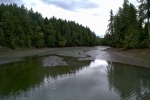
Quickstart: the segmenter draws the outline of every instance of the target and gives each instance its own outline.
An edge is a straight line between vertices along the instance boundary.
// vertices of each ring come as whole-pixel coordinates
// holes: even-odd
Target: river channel
[[[135,65],[143,63],[139,61],[135,64],[131,64],[130,65],[131,61],[136,62],[136,60],[129,58],[125,58],[121,56],[110,54],[104,51],[105,47],[76,47],[74,48],[61,48],[50,50],[45,52],[30,56],[23,57],[19,60],[15,62],[4,63],[0,65],[0,100],[121,100],[150,100],[150,70],[144,69]]]

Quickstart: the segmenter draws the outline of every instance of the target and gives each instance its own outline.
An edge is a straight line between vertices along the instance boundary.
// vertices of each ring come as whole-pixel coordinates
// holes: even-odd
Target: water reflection
[[[135,99],[150,99],[150,81],[149,77],[150,75],[150,71],[135,67],[135,66],[128,65],[116,63],[112,63],[111,61],[106,61],[97,59],[93,61],[79,61],[75,58],[69,57],[63,57],[63,60],[67,62],[68,65],[49,67],[43,67],[43,63],[42,61],[44,57],[40,58],[36,56],[31,57],[27,57],[24,61],[16,63],[5,64],[0,66],[0,99],[5,100],[98,100],[102,100]]]
[[[121,99],[135,99],[133,100],[137,99],[148,100],[150,99],[150,80],[149,75],[150,77],[150,71],[148,70],[139,68],[134,66],[122,64],[117,63],[113,63],[111,67],[108,68],[108,78],[110,86],[110,89],[115,89],[116,92],[120,95]]]
[[[51,67],[47,68],[43,67],[43,65],[42,61],[39,57],[35,56],[31,57],[29,57],[25,58],[25,60],[21,62],[16,63],[12,63],[3,65],[0,66],[0,95],[2,96],[6,96],[12,94],[17,94],[21,91],[27,91],[31,88],[37,87],[44,81],[45,77],[50,77],[56,80],[58,77],[62,77],[62,75],[68,75],[75,74],[78,70],[82,69],[82,67],[87,65],[91,62],[88,61],[80,62],[72,58],[69,58],[65,57],[69,64],[68,66],[55,67]],[[73,61],[74,61],[74,63],[70,62]]]
[[[28,58],[28,61],[26,62],[21,62],[8,64],[2,65],[0,67],[0,95],[2,96],[6,96],[10,94],[16,94],[20,91],[27,91],[30,87],[34,87],[34,84],[38,84],[37,85],[41,82],[43,78],[42,73],[38,73],[40,72],[38,71],[42,69],[39,67],[41,64],[40,62],[36,62],[36,64],[32,59],[38,60],[35,58],[37,57],[31,57],[33,58]]]
[[[107,61],[96,59],[95,61],[91,62],[92,63],[88,66],[93,67],[104,66],[108,66],[108,65]]]

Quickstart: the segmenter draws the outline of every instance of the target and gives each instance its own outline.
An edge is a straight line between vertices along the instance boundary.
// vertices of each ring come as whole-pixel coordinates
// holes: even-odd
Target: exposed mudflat
[[[11,50],[13,49],[0,48],[0,64],[8,63],[13,62],[24,60],[22,58],[29,56],[35,55],[39,56],[56,55],[58,56],[52,56],[44,57],[43,60],[44,66],[54,66],[65,65],[68,63],[63,61],[63,58],[58,57],[61,56],[68,56],[78,58],[76,59],[80,61],[85,60],[94,60],[96,59],[105,60],[109,62],[115,62],[122,63],[139,66],[143,67],[150,68],[150,51],[149,49],[145,50],[145,49],[128,50],[124,51],[120,51],[120,49],[116,49],[102,46],[97,46],[93,47],[71,47],[53,48],[43,48],[39,49],[33,48],[25,49],[21,49]]]
[[[104,50],[110,55],[111,60],[117,62],[121,63],[125,63],[138,66],[143,67],[150,68],[150,49],[137,49],[123,50],[119,48],[109,48]]]
[[[48,67],[57,66],[63,66],[68,64],[64,61],[63,62],[63,58],[56,56],[47,56],[49,57],[44,57],[42,61],[44,67]]]

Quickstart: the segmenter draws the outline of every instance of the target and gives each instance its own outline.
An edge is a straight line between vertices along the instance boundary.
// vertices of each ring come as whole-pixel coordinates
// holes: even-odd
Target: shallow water
[[[96,59],[92,61],[88,60],[82,61],[77,60],[77,58],[63,56],[59,57],[64,59],[62,60],[68,63],[66,65],[58,66],[51,66],[45,67],[43,63],[43,58],[47,58],[45,57],[31,56],[33,57],[26,57],[23,61],[0,65],[0,100],[116,100],[125,99],[130,100],[128,99],[136,100],[134,99],[150,100],[150,70],[143,69],[130,65],[115,63],[108,61],[104,60]]]

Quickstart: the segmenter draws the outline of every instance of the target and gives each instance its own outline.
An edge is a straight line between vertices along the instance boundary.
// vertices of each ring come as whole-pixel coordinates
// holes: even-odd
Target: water
[[[48,67],[43,66],[43,61],[42,63],[44,57],[32,56],[33,57],[28,57],[24,59],[24,61],[1,65],[0,68],[0,100],[118,100],[122,99],[131,100],[150,100],[150,70],[142,69],[138,67],[130,65],[115,63],[108,61],[96,59],[92,61],[79,61],[75,58],[71,57],[62,57],[67,63],[67,65],[60,66]]]

